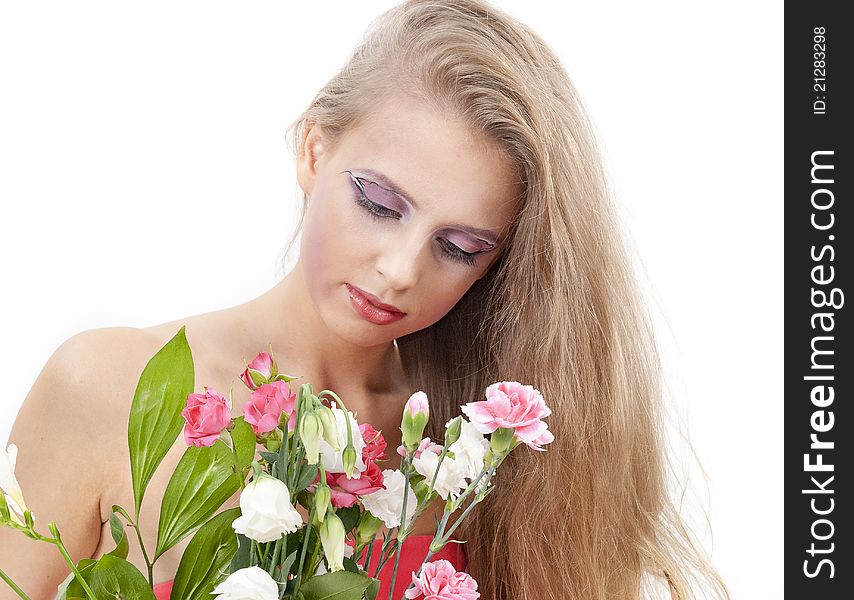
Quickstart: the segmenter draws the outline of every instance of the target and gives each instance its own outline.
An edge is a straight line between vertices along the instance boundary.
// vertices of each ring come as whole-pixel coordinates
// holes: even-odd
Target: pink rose
[[[495,383],[487,387],[486,394],[487,400],[464,404],[461,409],[478,431],[485,434],[491,433],[500,428],[511,428],[515,430],[515,437],[535,450],[543,450],[540,445],[552,442],[555,438],[548,430],[545,422],[540,420],[552,413],[546,405],[540,392],[531,386],[512,381]]]
[[[358,478],[347,479],[346,474],[326,472],[327,482],[331,491],[331,503],[336,508],[343,508],[350,507],[357,503],[360,496],[364,496],[385,488],[382,471],[373,462],[369,462],[365,471],[361,472]],[[313,493],[320,478],[319,472],[313,484],[308,489]]]
[[[273,358],[268,352],[261,352],[250,362],[242,374],[241,378],[247,387],[254,391],[271,377],[273,369]],[[250,370],[255,372],[250,374]],[[253,382],[253,374],[255,380]]]
[[[200,447],[213,445],[219,438],[222,430],[228,427],[231,422],[230,408],[227,400],[213,388],[205,386],[205,394],[188,394],[186,405],[181,414],[185,420],[183,431],[185,441],[188,445],[192,445]]]
[[[426,450],[428,450],[438,455],[444,447],[433,442],[428,436],[427,438],[422,439],[418,447],[415,452],[415,458],[420,458],[422,453]],[[403,457],[407,456],[405,446],[401,444],[397,449],[397,453]]]
[[[250,394],[250,400],[243,405],[243,412],[246,422],[250,423],[256,435],[269,432],[278,426],[282,412],[289,414],[288,431],[293,430],[295,426],[296,416],[295,412],[296,394],[289,389],[287,382],[281,381],[274,381],[273,383],[263,384]]]
[[[441,559],[424,564],[419,577],[412,572],[412,582],[414,586],[405,592],[405,598],[410,600],[422,596],[427,600],[476,600],[481,596],[477,590],[477,581],[465,572],[457,572],[453,565],[449,561]]]
[[[387,444],[382,434],[371,425],[367,423],[359,424],[359,429],[366,444],[362,452],[362,458],[365,463],[371,462],[379,460],[382,461],[386,460],[385,451]]]

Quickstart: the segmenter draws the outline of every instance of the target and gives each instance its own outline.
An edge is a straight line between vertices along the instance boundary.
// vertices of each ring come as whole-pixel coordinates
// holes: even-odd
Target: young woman
[[[146,360],[184,324],[197,367],[196,382],[225,391],[235,379],[235,367],[272,343],[281,371],[302,376],[316,389],[333,388],[363,420],[382,430],[391,449],[397,447],[403,403],[414,390],[425,390],[432,404],[428,436],[441,440],[445,422],[497,380],[517,380],[539,388],[553,412],[547,421],[555,439],[543,453],[515,452],[497,473],[495,490],[458,529],[458,538],[467,540],[462,557],[484,600],[641,598],[655,593],[685,600],[706,591],[717,598],[729,597],[724,585],[696,547],[669,498],[658,363],[654,340],[605,187],[599,155],[576,92],[555,55],[532,30],[487,4],[476,0],[409,0],[379,17],[343,68],[321,90],[290,130],[303,195],[299,260],[273,289],[246,304],[145,329],[94,329],[68,339],[50,359],[26,399],[9,439],[21,449],[17,473],[33,512],[56,520],[74,557],[97,556],[110,549],[108,514],[112,504],[133,505],[124,428],[135,384]],[[63,561],[13,532],[0,531],[0,565],[34,597],[47,597],[67,573]],[[179,439],[151,482],[147,497],[159,498],[185,446]],[[156,562],[155,581],[164,582],[173,577],[187,539]],[[140,519],[147,541],[156,538],[157,502],[144,503]],[[431,535],[434,516],[426,512],[414,533]],[[138,549],[128,559],[145,569]]]

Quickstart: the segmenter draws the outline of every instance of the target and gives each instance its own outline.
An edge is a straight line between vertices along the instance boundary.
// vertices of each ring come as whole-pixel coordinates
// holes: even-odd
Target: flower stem
[[[319,536],[318,536],[309,561],[310,568],[309,573],[316,573],[317,568],[316,560],[318,564],[320,562],[317,559],[321,544]]]
[[[153,562],[149,560],[138,525],[135,519],[131,519],[128,513],[121,506],[113,506],[113,510],[120,513],[131,525],[134,529],[145,561],[147,566],[149,583],[153,589]],[[136,516],[138,517],[138,512]]]
[[[53,541],[56,545],[69,567],[89,598],[96,600],[96,596],[77,568],[67,550],[61,540],[60,534],[55,522],[51,521],[48,527],[54,537]]]
[[[284,537],[280,537],[275,543],[273,552],[272,556],[268,570],[268,574],[272,577],[274,576],[274,572],[278,562],[283,541]]]
[[[364,563],[364,569],[366,573],[369,571],[370,561],[372,557],[372,553],[374,548],[374,540],[371,540],[368,546]]]
[[[451,513],[446,509],[443,514],[443,517],[438,527],[433,539],[434,543],[437,539],[442,540],[445,534],[444,531]],[[430,559],[434,554],[433,549],[433,542],[431,542],[428,552],[415,574],[415,578],[419,576],[423,567]],[[406,591],[415,586],[414,583],[410,582],[401,598],[404,599]]]
[[[20,589],[14,582],[1,568],[0,571],[0,577],[17,593],[19,597],[25,600],[32,600]]]
[[[310,512],[305,534],[303,539],[300,560],[295,590],[298,590],[303,576],[303,570],[306,552],[314,519],[315,511],[315,506],[313,502]]]
[[[403,491],[403,498],[401,519],[402,531],[400,525],[397,530],[396,541],[397,547],[393,572],[388,595],[388,600],[392,600],[393,592],[402,552],[402,545],[406,538],[409,529],[406,522],[406,514],[409,486],[410,481],[411,467],[413,453],[408,453],[406,459],[405,481]]]

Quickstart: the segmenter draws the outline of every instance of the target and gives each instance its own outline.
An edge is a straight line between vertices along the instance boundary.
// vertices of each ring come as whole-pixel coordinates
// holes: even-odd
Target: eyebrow
[[[379,172],[369,168],[359,168],[358,171],[372,178],[373,182],[379,184],[386,189],[396,194],[405,200],[417,210],[419,210],[418,204],[415,201],[404,189],[387,176]],[[481,238],[491,244],[497,245],[500,239],[500,234],[494,231],[475,227],[459,223],[454,223],[449,226],[468,232]]]

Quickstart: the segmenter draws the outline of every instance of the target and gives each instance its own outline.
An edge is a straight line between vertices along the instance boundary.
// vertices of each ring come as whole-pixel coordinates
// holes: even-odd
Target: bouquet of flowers
[[[116,548],[100,558],[72,562],[54,522],[49,523],[50,537],[39,533],[13,474],[17,448],[0,449],[0,524],[17,529],[30,538],[56,545],[72,571],[58,589],[58,600],[115,598],[154,599],[152,570],[157,558],[187,536],[194,534],[182,556],[171,592],[172,599],[271,600],[375,600],[381,585],[376,575],[391,558],[396,559],[389,596],[391,600],[401,548],[417,517],[438,497],[445,501],[444,512],[419,570],[405,574],[411,581],[404,598],[478,599],[476,581],[446,560],[429,560],[448,543],[459,524],[494,488],[492,478],[504,459],[521,443],[537,451],[554,439],[543,419],[551,412],[536,389],[511,381],[488,386],[485,399],[463,405],[461,415],[446,423],[443,443],[422,437],[430,413],[426,393],[414,392],[404,407],[399,469],[380,469],[376,462],[385,460],[386,441],[369,423],[360,424],[333,390],[315,394],[309,382],[291,390],[292,376],[280,374],[271,351],[259,353],[240,376],[251,392],[241,417],[231,418],[231,401],[206,385],[204,393],[194,393],[194,365],[183,327],[148,363],[139,378],[129,417],[128,433],[134,500],[133,513],[115,504],[109,521]],[[155,549],[145,549],[138,525],[140,506],[152,475],[181,431],[188,445],[163,494]],[[127,560],[130,530],[134,530],[147,566],[147,577]],[[374,574],[368,572],[379,529],[386,526]],[[239,508],[217,511],[240,489]],[[23,598],[29,597],[0,568],[0,576]],[[461,515],[449,526],[449,516],[461,510]],[[297,503],[309,515],[306,520],[296,508]]]

